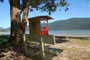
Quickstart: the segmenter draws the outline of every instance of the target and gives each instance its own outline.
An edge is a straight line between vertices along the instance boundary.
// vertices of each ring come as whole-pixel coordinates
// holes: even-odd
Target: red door
[[[41,35],[48,35],[48,27],[43,27],[45,28],[41,28]]]
[[[48,35],[48,22],[49,21],[46,20],[42,21],[41,26],[40,30],[41,28],[41,33],[39,34],[44,35]]]

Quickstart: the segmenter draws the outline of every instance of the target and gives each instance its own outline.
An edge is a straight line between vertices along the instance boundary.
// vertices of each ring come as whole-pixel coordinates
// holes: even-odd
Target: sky
[[[50,16],[54,18],[54,20],[48,22],[55,22],[53,21],[63,20],[71,18],[90,18],[90,0],[88,3],[87,0],[67,0],[69,3],[70,4],[69,9],[66,13],[65,10],[64,12],[65,8],[58,8],[61,10],[58,10],[50,15]],[[8,1],[9,0],[4,0],[4,3],[0,3],[0,27],[6,28],[10,27],[10,7]],[[29,18],[32,17],[44,15],[49,15],[47,12],[35,11],[31,12],[29,12],[29,17],[28,15]]]

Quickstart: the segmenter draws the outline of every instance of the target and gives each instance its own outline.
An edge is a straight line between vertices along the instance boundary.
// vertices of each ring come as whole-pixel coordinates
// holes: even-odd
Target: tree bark
[[[23,15],[22,24],[22,28],[23,32],[22,35],[24,43],[24,47],[25,55],[27,52],[27,47],[26,49],[27,44],[26,46],[26,40],[25,31],[27,26],[28,14],[28,8],[29,10],[28,5],[28,0],[24,0],[23,3],[23,7],[24,11],[23,9]]]
[[[28,0],[24,0],[23,3],[23,17],[22,21],[23,33],[24,34],[27,26],[28,14]]]
[[[23,17],[21,22],[20,15],[20,0],[10,0],[10,6],[11,20],[11,32],[9,42],[10,42],[12,46],[16,47],[20,46],[23,42],[25,36],[25,32],[27,24],[28,16],[28,0],[24,0],[23,3]]]
[[[11,29],[10,40],[9,38],[10,43],[14,46],[17,46],[20,39],[19,40],[20,28],[20,12],[19,14],[20,10],[20,0],[10,0],[10,8],[11,22]]]

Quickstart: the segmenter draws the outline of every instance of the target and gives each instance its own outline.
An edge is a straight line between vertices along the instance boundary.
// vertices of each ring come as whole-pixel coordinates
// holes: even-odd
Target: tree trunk
[[[24,38],[23,37],[25,36],[25,32],[27,24],[28,16],[28,0],[24,0],[23,3],[23,18],[21,23],[20,16],[20,0],[10,0],[10,6],[11,20],[11,33],[9,41],[12,45],[12,46],[16,47],[20,46],[23,42]]]
[[[24,0],[23,3],[23,10],[24,8],[23,13],[22,25],[23,29],[21,30],[23,30],[23,34],[24,34],[27,26],[28,14],[28,0]]]
[[[26,45],[27,47],[26,42],[25,31],[27,26],[28,14],[28,0],[24,0],[23,3],[23,10],[24,8],[23,13],[22,26],[22,32],[23,30],[22,36],[24,43],[24,49],[26,55],[27,51]]]
[[[25,41],[24,36],[25,38],[25,31],[27,26],[28,14],[28,0],[24,0],[23,3],[23,15],[22,24],[22,28],[23,34],[22,32],[23,41]]]
[[[10,0],[10,8],[11,22],[11,33],[9,41],[10,41],[13,46],[17,46],[19,42],[20,38],[19,39],[20,31],[20,12],[19,14],[20,10],[20,0]]]

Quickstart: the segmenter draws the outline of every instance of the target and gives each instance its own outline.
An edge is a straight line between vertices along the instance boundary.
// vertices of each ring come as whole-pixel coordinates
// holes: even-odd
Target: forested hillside
[[[63,20],[59,20],[49,24],[49,30],[81,30],[84,29],[82,30],[88,29],[86,30],[90,29],[90,18],[69,18],[71,19]]]

